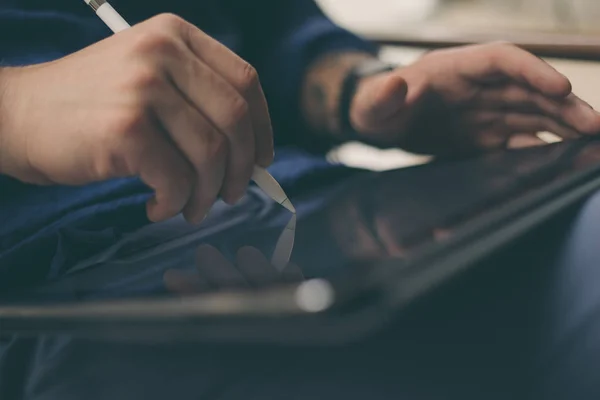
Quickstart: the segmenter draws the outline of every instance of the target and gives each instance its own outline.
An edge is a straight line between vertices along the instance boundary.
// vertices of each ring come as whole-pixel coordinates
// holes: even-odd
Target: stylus
[[[277,242],[271,258],[271,264],[280,271],[283,271],[288,265],[289,261],[290,261],[295,239],[296,221],[296,215],[293,214],[280,235]]]
[[[269,197],[293,213],[296,213],[296,210],[279,184],[264,168],[255,165],[253,173],[252,179]],[[113,33],[117,33],[131,27],[118,12],[105,0],[84,0],[95,12],[100,19],[111,29]]]

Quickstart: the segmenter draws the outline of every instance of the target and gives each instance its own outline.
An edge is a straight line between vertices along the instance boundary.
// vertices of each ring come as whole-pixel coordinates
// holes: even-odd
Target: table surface
[[[419,30],[440,31],[446,30],[451,31],[458,29],[464,32],[518,32],[541,33],[581,34],[600,36],[600,26],[597,22],[600,17],[600,3],[594,0],[450,0],[370,0],[317,0],[327,14],[338,23],[352,30],[368,36],[375,36]]]

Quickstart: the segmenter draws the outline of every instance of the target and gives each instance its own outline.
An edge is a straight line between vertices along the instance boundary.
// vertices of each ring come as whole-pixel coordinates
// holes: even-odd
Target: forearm
[[[23,107],[22,102],[15,98],[19,90],[15,87],[18,85],[17,81],[22,72],[31,67],[0,67],[0,176],[4,175],[31,183],[33,182],[27,176],[23,175],[23,171],[30,172],[31,166],[27,158],[28,144],[27,136],[18,133],[23,122],[31,118],[31,113],[27,111],[27,107]]]
[[[4,174],[7,168],[6,165],[8,161],[8,156],[6,153],[6,142],[5,138],[6,134],[6,112],[6,93],[7,83],[6,72],[7,68],[0,67],[0,175]]]
[[[311,111],[307,110],[303,87],[314,86],[326,79],[327,83],[336,81],[341,83],[343,79],[343,71],[336,67],[337,71],[324,73],[332,68],[320,66],[322,60],[333,54],[359,54],[363,57],[375,57],[378,51],[377,46],[336,25],[324,15],[314,0],[259,0],[251,2],[240,0],[223,0],[224,5],[241,28],[243,43],[241,55],[258,69],[261,79],[261,84],[267,97],[277,145],[296,145],[320,151],[331,145],[331,139],[327,137],[331,132],[322,122],[323,118],[313,111],[312,101],[308,102]],[[324,91],[327,99],[334,98],[339,89],[330,89],[329,83]],[[318,138],[306,133],[313,130],[326,131]]]
[[[303,117],[313,133],[325,135],[335,139],[341,136],[339,108],[340,104],[340,98],[343,81],[347,74],[353,67],[366,60],[375,58],[373,54],[362,52],[346,52],[334,53],[323,56],[309,67],[303,81],[301,93],[301,109]]]

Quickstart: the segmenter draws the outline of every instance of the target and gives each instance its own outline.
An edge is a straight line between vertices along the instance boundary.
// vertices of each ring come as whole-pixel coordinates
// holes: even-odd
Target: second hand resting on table
[[[165,13],[55,61],[24,67],[0,67],[0,173],[29,183],[79,185],[121,177],[137,176],[156,192],[146,208],[151,221],[164,220],[182,212],[189,221],[200,222],[219,196],[232,205],[244,195],[255,165],[266,167],[273,161],[273,136],[267,104],[255,68],[192,24]],[[441,156],[453,156],[504,147],[516,135],[535,145],[535,132],[548,130],[566,139],[600,132],[600,115],[572,93],[569,80],[540,59],[511,45],[497,43],[430,52],[414,64],[362,80],[351,103],[350,120],[359,136],[385,146],[398,146],[410,151]],[[339,122],[338,104],[341,84],[349,69],[376,56],[359,51],[325,55],[307,67],[302,84],[301,112],[313,134],[344,141]]]

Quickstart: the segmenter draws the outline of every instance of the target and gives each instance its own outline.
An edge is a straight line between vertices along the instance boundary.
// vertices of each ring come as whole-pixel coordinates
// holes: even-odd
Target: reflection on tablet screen
[[[473,159],[438,162],[423,166],[381,173],[359,173],[291,198],[298,211],[297,218],[257,190],[251,189],[245,199],[234,208],[218,203],[200,228],[189,226],[181,218],[154,225],[126,237],[119,244],[72,267],[69,273],[59,281],[39,287],[16,300],[12,298],[4,301],[81,301],[110,298],[180,296],[234,288],[252,290],[317,277],[329,277],[347,273],[354,268],[371,268],[376,261],[392,258],[405,259],[426,244],[445,241],[465,224],[487,214],[502,205],[600,164],[600,141],[585,140],[559,143],[542,147],[500,152]]]

